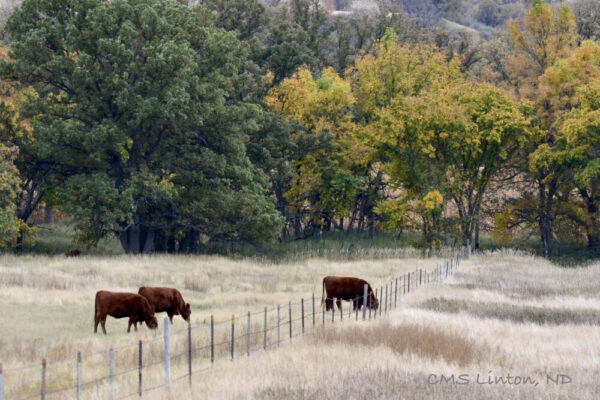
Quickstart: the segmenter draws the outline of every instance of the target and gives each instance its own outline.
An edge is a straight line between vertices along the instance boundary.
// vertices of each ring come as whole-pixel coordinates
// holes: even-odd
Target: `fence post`
[[[267,344],[267,308],[265,305],[264,310],[264,350],[266,350]]]
[[[407,275],[408,279],[407,284],[407,292],[410,292],[410,279],[411,275],[410,271]]]
[[[2,363],[0,363],[0,400],[4,400],[4,393],[3,376]]]
[[[423,285],[422,284],[422,269],[419,269],[419,286]]]
[[[77,400],[81,400],[81,375],[82,371],[81,370],[81,352],[78,352],[77,355]]]
[[[387,315],[388,300],[387,302],[388,298],[388,284],[386,283],[385,289],[386,287],[385,294],[385,312]]]
[[[302,321],[302,333],[304,336],[305,329],[304,312],[304,300],[302,297],[301,301],[301,305]]]
[[[382,301],[383,299],[383,288],[381,285],[379,295]],[[383,308],[380,303],[379,310],[379,316],[381,319],[382,311]],[[386,301],[387,303],[387,299],[386,297]]]
[[[191,386],[192,382],[192,333],[191,320],[188,320],[188,377],[189,383]]]
[[[363,309],[362,318],[364,322],[366,319],[366,314],[368,289],[368,284],[364,284],[363,299]]]
[[[143,350],[142,346],[142,342],[140,339],[139,343],[138,350],[139,355],[138,358],[138,393],[139,397],[142,397],[142,360],[143,362],[142,354],[143,354],[142,350]]]
[[[377,288],[375,290],[375,298],[379,300],[381,300],[381,296]],[[375,309],[373,318],[376,319],[377,317],[377,310],[379,309]]]
[[[250,354],[250,342],[251,324],[251,314],[249,310],[248,313],[247,317],[248,319],[247,324],[248,328],[247,329],[247,355],[249,358]]]
[[[290,342],[292,339],[292,316],[291,301],[289,301],[289,330]]]
[[[42,362],[42,372],[41,391],[41,399],[44,400],[45,400],[46,390],[46,359],[43,359]]]
[[[359,296],[356,296],[356,300],[354,304],[355,308],[355,312],[356,316],[355,319],[356,321],[358,320],[359,302],[358,304]]]
[[[278,303],[277,308],[277,347],[281,346],[280,345],[280,306]]]
[[[164,346],[165,368],[165,388],[166,392],[170,392],[170,322],[168,317],[164,317]]]
[[[343,321],[343,299],[340,299],[340,321]]]
[[[109,376],[110,396],[110,400],[113,400],[113,394],[114,396],[113,390],[114,370],[114,347],[111,345],[109,352],[109,360],[110,358],[109,365]]]
[[[312,295],[312,314],[313,326],[313,330],[315,327],[315,301],[314,292]]]
[[[397,304],[398,286],[398,278],[396,278],[395,281],[394,302],[394,308],[397,308]]]
[[[211,364],[214,363],[214,317],[215,316],[211,315],[211,322],[210,326],[211,326],[210,330],[211,342]]]
[[[235,338],[235,315],[232,315],[231,336],[231,359],[233,362],[234,358],[234,354]]]

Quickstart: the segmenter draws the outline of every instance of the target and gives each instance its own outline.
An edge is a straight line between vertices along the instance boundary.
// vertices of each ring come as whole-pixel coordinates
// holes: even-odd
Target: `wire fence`
[[[466,249],[431,270],[417,269],[380,283],[379,287],[372,287],[374,297],[379,303],[377,307],[366,284],[362,295],[358,295],[347,304],[336,298],[306,298],[238,316],[232,315],[231,320],[215,321],[212,315],[209,323],[204,323],[171,332],[169,319],[165,316],[163,334],[153,339],[88,353],[78,353],[74,356],[57,360],[43,360],[38,364],[4,368],[0,362],[0,400],[55,399],[82,399],[87,391],[100,392],[112,400],[134,397],[143,397],[144,393],[161,389],[169,391],[171,382],[187,379],[191,385],[195,375],[209,371],[215,360],[249,358],[254,353],[275,349],[292,342],[294,338],[312,333],[328,325],[342,323],[349,320],[362,321],[375,321],[397,308],[405,295],[423,286],[441,282],[457,270],[460,258],[470,257],[470,249]]]

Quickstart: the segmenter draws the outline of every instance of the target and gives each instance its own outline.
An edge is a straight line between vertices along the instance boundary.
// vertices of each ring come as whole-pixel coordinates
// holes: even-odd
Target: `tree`
[[[595,252],[600,250],[600,178],[597,155],[600,145],[598,134],[598,112],[599,106],[597,98],[600,86],[600,47],[592,41],[584,41],[567,59],[557,61],[552,67],[547,69],[540,82],[544,91],[545,109],[554,116],[552,129],[555,133],[555,145],[542,147],[542,151],[538,151],[534,153],[540,161],[551,163],[560,169],[568,172],[567,176],[573,179],[580,198],[570,202],[570,207],[563,209],[562,214],[574,221],[584,229],[589,248]]]
[[[173,0],[118,0],[111,2],[96,0],[72,1],[26,0],[7,22],[7,31],[11,37],[11,62],[3,64],[5,75],[23,86],[31,86],[35,92],[22,111],[24,117],[35,116],[33,127],[43,155],[61,166],[64,177],[56,196],[73,217],[80,240],[93,244],[109,233],[117,235],[126,251],[132,253],[156,251],[195,251],[203,241],[271,241],[279,235],[281,220],[274,207],[273,199],[265,196],[267,178],[247,159],[245,142],[249,132],[257,129],[261,111],[260,105],[246,102],[240,88],[248,88],[257,79],[246,66],[248,50],[235,36],[211,25],[212,18],[203,8],[191,9]]]
[[[522,97],[537,102],[536,111],[539,117],[534,121],[538,131],[537,139],[530,149],[533,153],[529,157],[529,164],[524,172],[530,175],[537,187],[537,198],[531,199],[529,209],[535,210],[535,218],[538,223],[544,257],[551,258],[552,239],[557,210],[561,208],[560,199],[567,199],[569,188],[564,185],[570,181],[562,168],[547,162],[547,156],[551,155],[557,132],[554,128],[555,115],[545,108],[546,103],[539,95],[543,92],[538,89],[538,78],[559,59],[568,56],[577,42],[575,18],[568,6],[563,6],[557,11],[550,5],[540,0],[535,0],[531,9],[526,12],[523,30],[516,20],[509,24],[510,39],[514,49],[514,55],[507,59],[507,69],[512,76],[519,92]]]
[[[16,244],[20,226],[19,221],[16,217],[16,201],[19,184],[18,171],[14,164],[17,149],[13,147],[9,147],[0,142],[0,249],[12,247]]]
[[[573,11],[576,18],[578,32],[582,39],[587,39],[600,40],[600,2],[593,0],[578,0],[573,5]]]

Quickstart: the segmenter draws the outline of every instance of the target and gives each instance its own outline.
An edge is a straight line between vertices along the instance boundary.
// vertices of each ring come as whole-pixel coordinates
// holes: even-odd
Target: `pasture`
[[[211,370],[195,375],[191,389],[186,380],[171,383],[171,398],[312,398],[316,399],[361,398],[595,398],[600,389],[597,377],[600,370],[600,263],[580,268],[560,268],[533,256],[497,252],[462,261],[459,271],[442,284],[424,286],[403,298],[399,307],[380,321],[365,323],[350,321],[328,325],[275,351],[259,352],[233,362],[220,356]],[[39,362],[44,357],[53,360],[72,357],[78,352],[106,351],[109,346],[135,345],[139,340],[158,343],[158,349],[148,351],[159,353],[164,313],[159,315],[159,330],[150,332],[146,327],[126,335],[126,320],[107,319],[107,336],[92,333],[94,293],[100,289],[137,292],[139,285],[177,287],[192,307],[192,325],[207,323],[213,314],[216,321],[228,321],[233,313],[242,318],[249,312],[314,296],[320,300],[323,275],[359,275],[376,286],[416,268],[431,270],[440,259],[407,258],[342,261],[311,259],[282,263],[230,259],[216,256],[85,257],[72,259],[7,255],[0,257],[0,358],[6,369]],[[478,373],[480,381],[510,376],[528,377],[539,385],[499,383],[489,384],[476,383]],[[96,363],[92,360],[84,364],[84,378],[108,367],[101,355]],[[145,375],[148,387],[164,383],[162,368]],[[39,369],[34,370],[32,385],[23,385],[23,393],[10,393],[18,398],[39,386]],[[104,385],[86,392],[85,398],[108,398]],[[547,375],[565,374],[572,382],[559,385],[547,381]],[[27,380],[29,375],[6,372],[5,385],[8,389],[15,379]],[[172,332],[186,330],[187,324],[179,317],[175,317]],[[462,375],[467,384],[449,383],[439,378]],[[168,398],[162,389],[146,393],[143,398]],[[57,367],[52,378],[60,377],[61,370]]]

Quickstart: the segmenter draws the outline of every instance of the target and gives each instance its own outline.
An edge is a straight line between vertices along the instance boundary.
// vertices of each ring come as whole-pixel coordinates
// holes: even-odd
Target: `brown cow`
[[[128,293],[104,291],[97,291],[95,299],[94,332],[96,334],[98,324],[100,323],[104,334],[106,334],[105,323],[107,315],[117,318],[129,317],[127,333],[129,333],[132,323],[134,327],[137,331],[137,322],[145,322],[150,329],[156,329],[158,325],[154,312],[146,298],[136,294]]]
[[[354,310],[363,306],[364,286],[366,284],[368,289],[367,302],[367,307],[373,309],[378,309],[379,303],[373,292],[371,286],[363,279],[352,277],[327,276],[323,280],[323,295],[321,305],[325,300],[326,312],[333,308],[333,301],[335,298],[338,309],[341,311],[341,300],[345,300],[352,301]]]
[[[138,294],[146,298],[156,313],[166,311],[172,325],[173,317],[175,315],[181,315],[185,321],[189,321],[191,310],[189,303],[185,303],[180,292],[176,289],[172,288],[158,287],[139,287]]]

